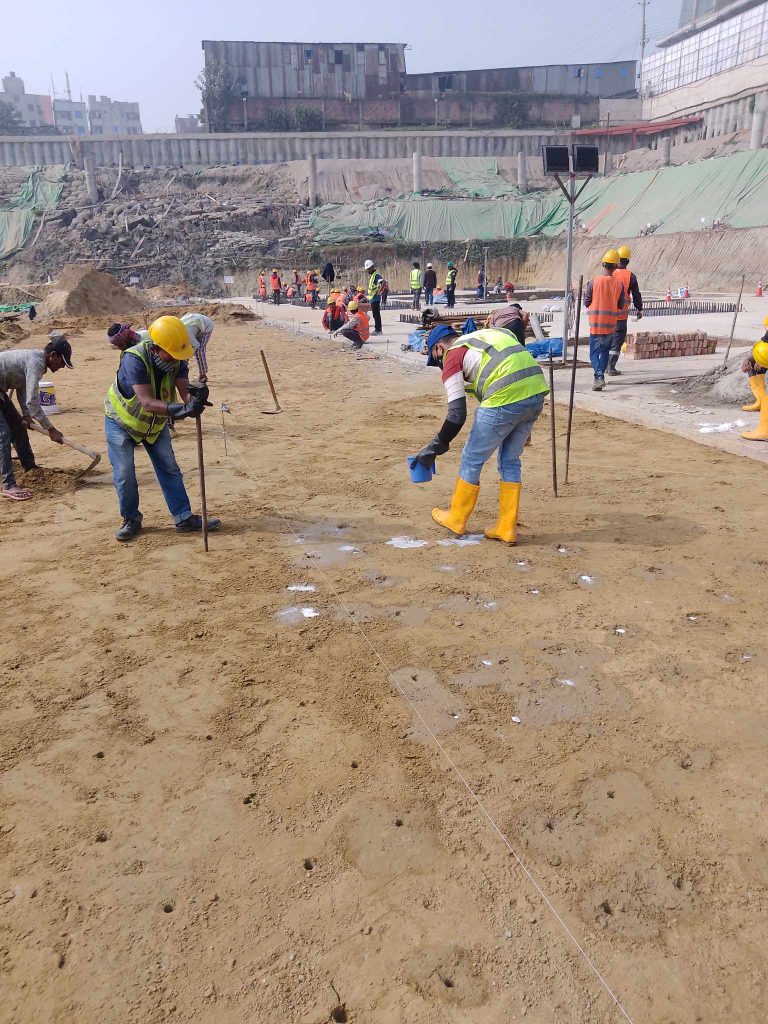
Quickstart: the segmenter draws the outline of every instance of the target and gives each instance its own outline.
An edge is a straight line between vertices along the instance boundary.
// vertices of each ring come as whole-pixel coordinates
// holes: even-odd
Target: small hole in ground
[[[613,912],[612,908],[608,900],[604,900],[600,905],[600,909],[607,915],[612,917]]]
[[[306,858],[303,862],[303,866],[306,871],[312,871],[316,865],[316,861],[312,858]]]
[[[549,818],[544,821],[544,826],[546,830],[551,832],[555,830],[556,823],[554,818]]]
[[[451,989],[454,987],[454,983],[452,979],[448,977],[442,978],[443,983],[446,988]]]
[[[346,1024],[348,1017],[344,1005],[339,1005],[332,1010],[330,1020],[339,1024]]]
[[[615,798],[615,791],[613,790],[608,790],[607,792],[607,796],[610,800]]]
[[[98,759],[102,759],[105,757],[105,753],[102,751],[98,751],[94,756]]]
[[[402,827],[404,823],[403,819],[399,818],[397,818],[394,823],[397,828]]]
[[[166,902],[163,906],[163,912],[167,914],[174,912],[174,904],[170,902]]]
[[[108,841],[109,837],[109,833],[105,831],[101,831],[95,835],[94,841],[97,843],[104,843]]]
[[[213,737],[211,734],[207,734],[205,738],[205,739],[209,741],[213,739]]]
[[[354,769],[355,769],[359,767],[359,763],[358,762],[353,760],[351,763],[351,767]]]

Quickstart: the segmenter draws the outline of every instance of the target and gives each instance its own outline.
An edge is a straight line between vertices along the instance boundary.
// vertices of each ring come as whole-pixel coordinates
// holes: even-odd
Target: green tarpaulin
[[[37,215],[56,210],[63,188],[63,179],[67,171],[67,165],[57,167],[35,168],[25,180],[16,196],[0,208],[0,258],[7,257],[24,245],[30,235]]]
[[[592,236],[634,237],[650,223],[658,234],[702,230],[702,217],[709,228],[716,219],[735,229],[768,225],[768,150],[737,153],[692,164],[594,179],[587,184],[576,206],[576,217]],[[558,189],[522,197],[515,195],[491,199],[432,198],[416,196],[409,199],[381,200],[367,203],[328,205],[311,212],[310,221],[321,242],[347,242],[367,238],[407,242],[487,241],[525,236],[557,236],[566,230],[567,202]],[[479,170],[482,175],[491,172],[491,167]]]
[[[457,190],[479,198],[489,198],[505,195],[521,196],[517,187],[504,179],[499,173],[497,161],[493,158],[488,159],[472,158],[441,158],[438,162]]]

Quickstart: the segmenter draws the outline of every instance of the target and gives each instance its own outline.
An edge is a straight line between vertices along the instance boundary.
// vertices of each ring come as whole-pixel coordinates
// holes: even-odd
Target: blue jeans
[[[601,335],[591,335],[589,344],[590,350],[590,360],[594,373],[595,380],[599,380],[604,379],[605,373],[609,362],[611,342],[613,338],[613,334]]]
[[[105,429],[109,461],[113,468],[114,485],[117,493],[121,518],[141,521],[143,517],[139,509],[139,492],[135,469],[135,451],[137,446],[130,437],[114,420],[107,417]],[[174,455],[169,429],[167,424],[153,444],[142,443],[148,454],[168,507],[177,525],[189,517],[192,513],[182,474]]]
[[[431,289],[426,289],[425,287],[424,294],[425,305],[432,305],[434,297],[434,291]]]
[[[521,456],[525,443],[529,439],[534,424],[543,409],[545,395],[537,395],[518,402],[495,408],[477,408],[471,430],[463,451],[458,475],[469,484],[479,485],[482,467],[498,448],[498,471],[503,482],[521,483]]]

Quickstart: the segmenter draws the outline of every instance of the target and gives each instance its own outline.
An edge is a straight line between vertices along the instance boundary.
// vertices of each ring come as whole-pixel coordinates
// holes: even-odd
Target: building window
[[[444,75],[438,75],[438,91],[442,93],[452,89],[452,74],[448,74]]]
[[[356,51],[356,62],[358,66],[364,66],[366,58],[365,53],[364,45],[358,44]]]
[[[380,65],[386,65],[387,61],[387,55],[384,46],[380,44],[379,47],[378,60]]]
[[[628,78],[629,76],[629,69],[626,67],[622,67],[620,70],[620,77],[623,78]]]
[[[305,48],[304,51],[304,59],[306,63],[311,63],[313,56],[313,50],[310,48]]]
[[[594,77],[597,79],[601,79],[603,76],[603,69],[601,68],[596,68],[594,71]]]
[[[34,103],[27,103],[27,110],[30,112],[34,112],[35,108]]]
[[[75,111],[73,116],[77,119],[83,119],[84,115],[82,111]]]
[[[291,65],[291,52],[290,47],[283,47],[282,52],[282,61],[283,65]]]
[[[334,50],[334,63],[337,65],[343,65],[343,51],[338,49]]]

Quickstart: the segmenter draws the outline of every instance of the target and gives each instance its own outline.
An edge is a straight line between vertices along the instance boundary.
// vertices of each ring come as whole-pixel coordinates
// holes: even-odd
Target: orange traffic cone
[[[756,297],[763,297],[763,292],[764,286],[762,277],[760,277],[756,292]]]
[[[666,301],[667,303],[671,303],[672,299],[671,291],[671,287],[668,286],[668,288],[666,296]]]

